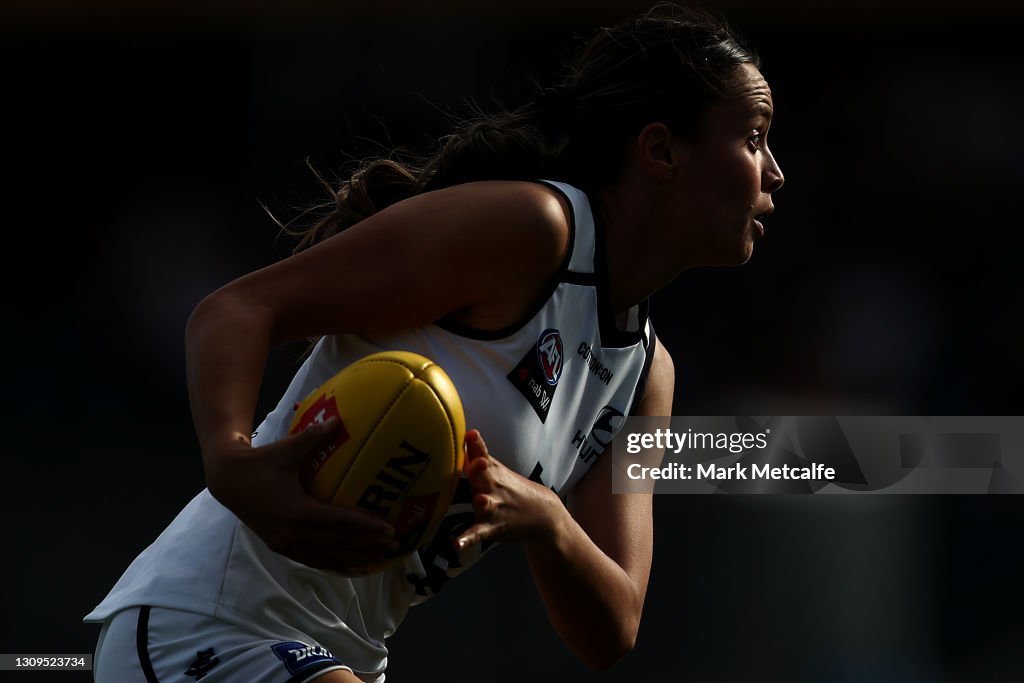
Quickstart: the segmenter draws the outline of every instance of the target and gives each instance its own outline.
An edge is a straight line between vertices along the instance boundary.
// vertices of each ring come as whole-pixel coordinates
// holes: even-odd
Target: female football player
[[[444,139],[435,154],[414,167],[383,159],[366,164],[336,191],[334,212],[304,232],[295,255],[231,282],[203,299],[189,318],[186,338],[189,394],[208,485],[133,564],[87,620],[103,623],[95,664],[98,681],[308,681],[335,683],[384,680],[387,641],[412,605],[431,596],[496,542],[521,544],[553,626],[570,649],[589,667],[606,668],[632,649],[643,609],[652,555],[651,496],[611,494],[611,459],[600,454],[625,415],[670,415],[674,372],[669,353],[657,342],[647,315],[647,298],[689,267],[747,262],[784,178],[767,145],[774,104],[757,59],[724,24],[702,13],[661,4],[645,14],[595,34],[565,80],[515,111],[479,117]],[[399,349],[420,353],[444,367],[461,394],[468,426],[466,476],[433,543],[380,573],[365,569],[395,554],[394,528],[367,513],[317,502],[300,485],[299,468],[340,426],[330,421],[287,436],[294,405],[342,368],[371,352]],[[252,431],[262,369],[272,346],[309,337],[320,338],[275,409]]]

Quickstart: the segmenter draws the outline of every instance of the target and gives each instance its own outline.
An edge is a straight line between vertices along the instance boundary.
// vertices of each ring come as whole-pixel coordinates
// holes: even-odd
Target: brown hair
[[[479,110],[456,126],[453,133],[441,139],[435,152],[410,162],[382,158],[365,161],[335,189],[328,186],[334,201],[330,212],[308,228],[282,227],[286,234],[299,238],[295,252],[329,237],[400,200],[432,190],[477,180],[517,180],[543,178],[568,182],[590,192],[614,181],[621,167],[626,142],[650,121],[662,121],[682,135],[694,134],[702,113],[711,103],[726,96],[738,65],[748,63],[760,67],[760,61],[721,17],[703,11],[662,2],[641,15],[597,32],[581,51],[558,86],[542,89],[530,102],[514,110],[488,114]]]

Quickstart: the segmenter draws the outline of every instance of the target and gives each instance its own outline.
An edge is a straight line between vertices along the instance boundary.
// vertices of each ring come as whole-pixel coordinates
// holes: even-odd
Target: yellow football
[[[460,398],[450,378],[437,364],[418,354],[401,351],[387,351],[366,356],[341,370],[298,405],[288,433],[293,434],[335,415],[341,421],[334,438],[310,459],[302,473],[303,484],[317,499],[343,506],[359,507],[393,524],[402,556],[430,542],[449,506],[464,464],[465,419]]]

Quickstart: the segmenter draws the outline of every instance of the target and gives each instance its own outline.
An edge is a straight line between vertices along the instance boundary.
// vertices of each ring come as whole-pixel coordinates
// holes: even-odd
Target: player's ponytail
[[[417,194],[472,181],[489,180],[522,180],[556,176],[558,146],[551,144],[538,123],[536,106],[529,105],[514,112],[488,114],[478,111],[474,117],[459,124],[454,132],[442,138],[435,154],[410,162],[400,162],[389,159],[376,159],[365,162],[335,189],[321,179],[333,198],[328,213],[308,228],[295,229],[288,225],[281,225],[283,232],[299,239],[294,251],[299,251],[330,237],[394,203]]]
[[[414,169],[391,159],[375,159],[365,163],[335,190],[318,172],[318,178],[331,195],[332,202],[317,209],[328,209],[327,213],[310,227],[296,229],[287,224],[279,224],[285,234],[298,238],[294,251],[298,252],[334,235],[390,205],[415,193],[417,175]]]
[[[365,163],[332,193],[334,201],[331,212],[306,230],[285,232],[301,237],[297,250],[318,242],[399,201],[420,193],[471,181],[549,179],[565,181],[593,193],[615,181],[622,168],[627,142],[650,122],[661,121],[681,135],[697,134],[701,115],[712,102],[728,96],[739,64],[761,65],[755,54],[744,45],[723,19],[703,11],[662,3],[647,12],[611,28],[602,29],[587,44],[558,86],[541,89],[530,102],[512,111],[489,114],[477,110],[470,119],[459,123],[432,154],[408,164],[384,158]]]

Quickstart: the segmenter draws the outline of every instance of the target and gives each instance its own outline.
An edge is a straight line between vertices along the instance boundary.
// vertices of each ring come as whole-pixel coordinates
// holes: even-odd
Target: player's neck
[[[603,213],[605,224],[604,244],[611,311],[617,315],[624,313],[632,307],[672,281],[681,271],[679,256],[663,245],[654,227],[656,219],[652,201],[621,184],[601,192],[599,209]]]

